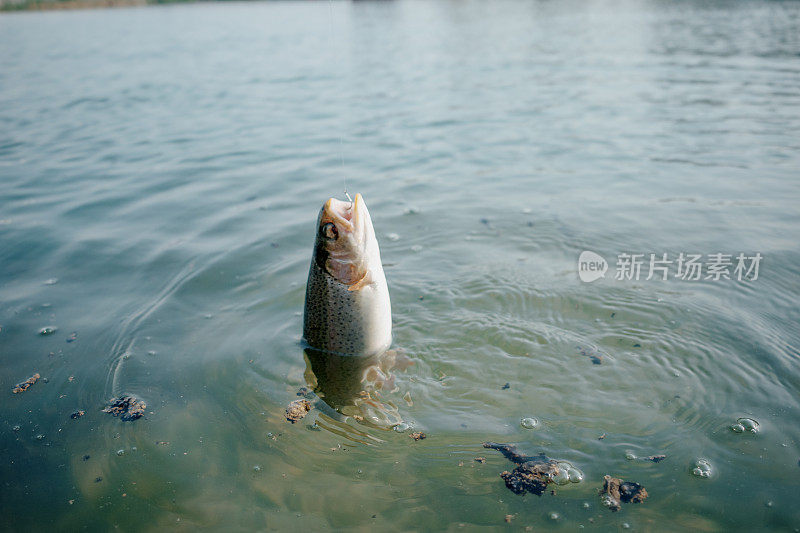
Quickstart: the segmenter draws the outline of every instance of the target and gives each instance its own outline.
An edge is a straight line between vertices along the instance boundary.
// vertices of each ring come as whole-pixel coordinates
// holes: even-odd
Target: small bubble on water
[[[261,467],[260,465],[257,465],[253,466],[253,471],[255,472],[259,472],[261,471]]]
[[[758,433],[759,428],[759,424],[756,420],[749,418],[740,418],[737,420],[738,424],[742,425],[745,430],[752,433]]]
[[[21,430],[21,426],[20,425],[16,425],[11,429],[15,432],[17,432]]]
[[[43,336],[50,335],[56,332],[59,329],[55,326],[48,326],[41,328],[38,333]]]
[[[116,455],[119,456],[123,456],[125,454],[125,450],[124,449],[120,449],[116,451]]]
[[[538,419],[531,417],[521,418],[520,424],[522,428],[529,429],[534,429],[538,427],[539,423]]]
[[[410,428],[409,424],[402,422],[397,424],[393,427],[395,431],[400,433],[404,432]]]
[[[44,285],[53,285],[55,284],[59,281],[58,278],[51,278],[44,281]]]
[[[630,529],[630,527],[631,527],[629,523],[622,523],[621,527],[624,529]]]
[[[603,496],[601,500],[604,506],[608,507],[613,509],[614,507],[615,509],[618,504],[617,503],[610,495],[607,494]]]
[[[770,508],[774,505],[772,501],[767,501],[765,504],[766,507]]]
[[[423,248],[422,246],[417,244],[418,245],[414,245],[411,247],[411,251],[416,252],[420,252],[424,249]]]
[[[556,521],[560,519],[560,515],[556,512],[552,512],[549,514],[549,518],[554,521]]]
[[[582,506],[583,506],[584,509],[590,509],[591,507],[591,506],[588,502],[584,502]]]
[[[579,470],[573,467],[568,472],[569,477],[569,481],[573,483],[578,483],[582,482],[584,478],[584,474]]]
[[[707,478],[711,477],[712,473],[712,467],[709,461],[704,459],[698,459],[695,463],[695,465],[692,471],[692,474],[698,477]]]
[[[636,460],[638,458],[637,457],[634,453],[630,451],[626,451],[625,456],[626,459],[630,461]]]
[[[390,241],[397,241],[401,238],[400,237],[397,233],[388,233],[387,235],[387,239]]]
[[[736,424],[731,425],[731,430],[737,433],[742,433],[746,430],[745,429],[743,425],[738,423]]]
[[[38,434],[37,436],[36,434],[36,439],[39,440],[43,440],[45,437],[46,436],[42,434]]]

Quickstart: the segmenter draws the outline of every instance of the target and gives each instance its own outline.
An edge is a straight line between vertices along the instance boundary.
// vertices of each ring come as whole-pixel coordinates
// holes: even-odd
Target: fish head
[[[318,218],[315,251],[315,260],[318,266],[339,282],[350,287],[358,287],[369,281],[371,271],[377,268],[382,270],[377,242],[369,212],[361,194],[357,194],[352,202],[331,198],[323,205]]]

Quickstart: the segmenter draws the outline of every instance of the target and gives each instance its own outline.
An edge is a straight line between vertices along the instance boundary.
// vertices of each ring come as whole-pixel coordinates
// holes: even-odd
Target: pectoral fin
[[[364,287],[373,283],[374,281],[371,276],[370,271],[367,271],[365,275],[359,280],[348,287],[348,291],[355,291],[359,290]]]

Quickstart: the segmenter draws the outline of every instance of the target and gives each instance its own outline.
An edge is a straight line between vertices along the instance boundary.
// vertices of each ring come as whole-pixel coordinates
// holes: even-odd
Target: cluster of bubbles
[[[565,485],[569,483],[578,483],[584,480],[584,473],[567,461],[557,461],[558,474],[552,477],[553,482],[559,485]]]
[[[539,420],[533,417],[527,417],[521,419],[520,424],[522,428],[527,429],[536,429],[540,424]]]
[[[695,463],[695,465],[692,471],[693,475],[704,478],[709,478],[712,474],[712,467],[709,461],[705,459],[698,459]]]
[[[125,449],[120,449],[115,452],[117,456],[124,456],[126,452]],[[136,452],[138,447],[134,446],[130,448],[131,453],[132,452]]]
[[[601,503],[606,507],[613,509],[617,506],[617,502],[614,499],[610,494],[604,494],[601,499]]]
[[[756,420],[749,418],[739,418],[736,423],[730,426],[732,431],[739,433],[749,432],[754,434],[758,433],[759,424]]]

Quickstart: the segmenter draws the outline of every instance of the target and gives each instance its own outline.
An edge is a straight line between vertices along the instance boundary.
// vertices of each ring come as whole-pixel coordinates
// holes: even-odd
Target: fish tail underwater
[[[11,3],[38,11],[8,12],[10,2],[0,0],[0,383],[5,395],[0,405],[0,529],[12,531],[69,530],[488,530],[795,531],[800,527],[797,480],[800,469],[800,224],[799,3],[790,1],[646,3],[619,2],[206,2],[79,10],[44,10],[86,3]]]

